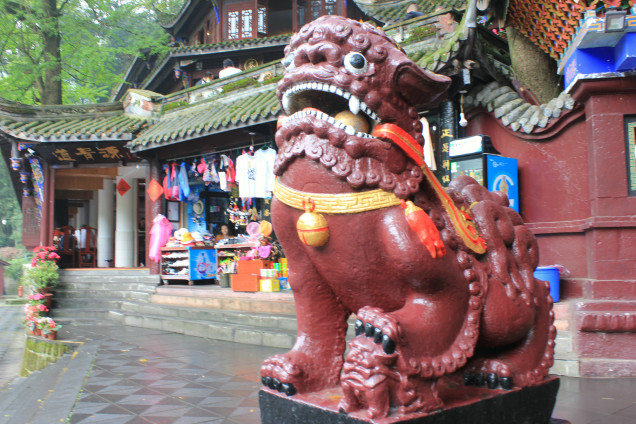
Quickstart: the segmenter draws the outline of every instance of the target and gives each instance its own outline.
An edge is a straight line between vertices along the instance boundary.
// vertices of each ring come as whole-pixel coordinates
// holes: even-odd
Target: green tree
[[[18,203],[15,192],[11,184],[11,180],[9,177],[7,167],[0,163],[0,247],[17,246],[21,246],[21,235],[22,219],[21,210]]]
[[[181,7],[183,0],[143,1],[120,0],[0,0],[0,92],[4,98],[29,104],[72,104],[108,101],[111,93],[122,81],[128,65],[141,49],[149,49],[151,53],[161,53],[166,47],[168,36],[158,23],[158,16],[164,18]]]

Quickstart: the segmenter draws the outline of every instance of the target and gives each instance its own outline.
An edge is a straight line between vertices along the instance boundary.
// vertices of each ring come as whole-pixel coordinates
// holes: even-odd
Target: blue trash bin
[[[552,298],[554,303],[558,302],[560,299],[559,274],[559,271],[556,267],[546,266],[544,267],[537,267],[533,274],[535,278],[540,280],[547,281],[550,286],[550,294]]]

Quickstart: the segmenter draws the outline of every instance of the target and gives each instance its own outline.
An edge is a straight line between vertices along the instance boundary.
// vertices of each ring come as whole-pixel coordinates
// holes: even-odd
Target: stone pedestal
[[[262,424],[354,424],[367,423],[390,424],[396,423],[403,424],[538,424],[558,423],[567,424],[562,420],[550,420],[559,386],[559,378],[552,376],[539,386],[507,391],[473,387],[463,387],[457,379],[441,379],[438,384],[439,393],[447,406],[443,410],[425,414],[394,415],[374,421],[366,418],[365,414],[359,412],[348,415],[338,412],[337,406],[342,394],[339,388],[326,390],[309,395],[297,395],[289,397],[266,388],[262,389],[259,395]]]

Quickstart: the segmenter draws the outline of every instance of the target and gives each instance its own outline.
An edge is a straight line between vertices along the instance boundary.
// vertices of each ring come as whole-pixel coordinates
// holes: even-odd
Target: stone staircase
[[[113,269],[76,269],[60,271],[60,281],[54,292],[52,316],[63,323],[72,321],[76,324],[84,324],[98,325],[102,321],[110,317],[110,312],[119,310],[123,301],[147,302],[159,283],[159,276],[151,275],[148,269]]]
[[[62,323],[98,325],[114,320],[132,326],[169,331],[189,335],[219,340],[281,348],[291,348],[295,342],[296,332],[295,306],[292,293],[236,293],[229,289],[216,286],[159,286],[159,276],[151,275],[147,269],[93,269],[89,271],[79,270],[65,270],[60,272],[60,283],[55,290],[53,316]]]

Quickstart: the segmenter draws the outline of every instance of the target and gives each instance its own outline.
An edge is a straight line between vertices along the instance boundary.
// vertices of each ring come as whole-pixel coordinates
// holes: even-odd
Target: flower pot
[[[53,331],[46,334],[43,334],[43,337],[50,340],[56,340],[57,338],[57,331]]]
[[[52,304],[52,300],[53,294],[51,293],[47,293],[43,295],[45,296],[44,300],[44,304],[50,312]]]
[[[37,328],[33,330],[33,335],[36,336],[42,336],[42,332],[41,329]]]
[[[43,287],[38,289],[38,293],[45,295],[51,293],[51,287]]]

